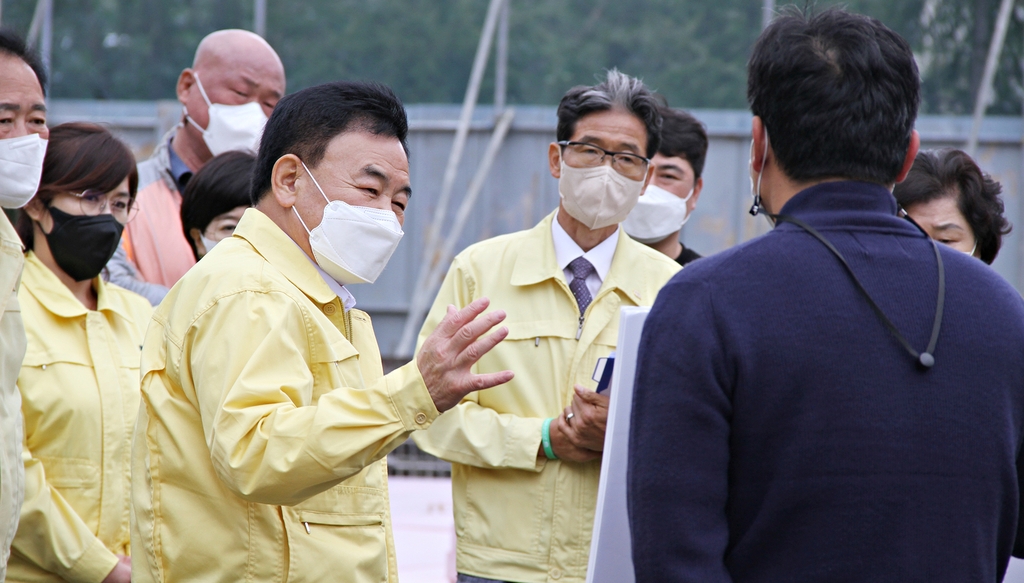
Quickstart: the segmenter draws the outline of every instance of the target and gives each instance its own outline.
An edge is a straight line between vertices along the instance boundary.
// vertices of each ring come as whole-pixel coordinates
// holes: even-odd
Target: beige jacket
[[[460,573],[499,580],[529,583],[585,581],[601,462],[581,464],[538,459],[543,419],[559,415],[572,400],[574,383],[596,389],[592,376],[597,360],[616,349],[620,307],[652,305],[660,288],[680,268],[673,260],[629,238],[621,229],[610,271],[585,313],[581,330],[578,306],[556,261],[551,229],[554,212],[533,229],[491,239],[472,246],[456,257],[420,333],[420,343],[437,326],[449,303],[461,307],[482,296],[490,297],[492,309],[506,310],[509,336],[476,364],[476,373],[494,372],[509,369],[517,376],[508,384],[472,394],[459,405],[439,418],[428,431],[414,434],[413,439],[423,449],[453,463],[453,493],[457,536],[457,566]]]
[[[142,404],[133,447],[133,486],[132,561],[134,581],[233,582],[243,581],[380,583],[397,581],[384,456],[416,429],[428,427],[438,414],[414,362],[385,376],[370,318],[359,310],[346,311],[305,254],[278,226],[256,209],[247,209],[233,236],[221,242],[175,285],[155,313],[142,349]]]

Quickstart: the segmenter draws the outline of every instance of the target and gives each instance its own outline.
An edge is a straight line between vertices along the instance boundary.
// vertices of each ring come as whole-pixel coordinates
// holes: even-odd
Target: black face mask
[[[52,255],[57,265],[76,281],[84,281],[96,277],[116,251],[120,241],[124,226],[108,213],[95,216],[72,215],[50,206],[49,211],[53,221],[53,227],[50,233],[45,235]]]

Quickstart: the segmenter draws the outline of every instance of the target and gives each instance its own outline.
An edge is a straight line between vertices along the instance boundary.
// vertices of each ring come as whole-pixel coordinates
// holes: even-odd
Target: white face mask
[[[395,213],[391,211],[349,205],[341,201],[330,201],[316,180],[303,163],[314,184],[328,202],[319,225],[310,231],[296,210],[292,207],[309,236],[309,242],[318,265],[329,275],[343,285],[374,282],[382,272],[396,248],[404,233]]]
[[[593,230],[617,224],[623,221],[637,203],[644,185],[644,180],[636,181],[624,177],[607,164],[590,168],[575,168],[568,166],[562,160],[559,184],[559,191],[562,203],[569,215]]]
[[[20,208],[26,205],[36,194],[40,182],[47,144],[47,140],[34,133],[23,136],[0,140],[0,207],[9,208]]]
[[[197,73],[193,72],[199,92],[208,106],[208,123],[205,129],[201,127],[189,116],[186,107],[185,112],[186,120],[202,133],[204,141],[212,154],[215,156],[228,151],[238,150],[256,152],[265,125],[268,119],[260,105],[254,101],[241,105],[211,104]]]
[[[208,254],[219,241],[216,241],[209,239],[204,235],[200,234],[200,238],[203,245],[207,254]]]
[[[967,253],[969,256],[974,257],[978,246],[977,239],[975,243],[975,244],[970,252]]]
[[[658,242],[680,230],[690,217],[687,203],[694,193],[692,188],[685,198],[681,198],[651,183],[639,199],[635,207],[622,223],[623,229],[634,239],[642,243],[649,244]]]

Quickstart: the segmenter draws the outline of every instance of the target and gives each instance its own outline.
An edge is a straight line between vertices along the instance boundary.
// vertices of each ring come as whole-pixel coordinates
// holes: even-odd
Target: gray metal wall
[[[371,313],[384,356],[394,353],[414,286],[424,233],[433,213],[459,114],[459,105],[413,105],[409,107],[411,170],[414,191],[405,226],[406,236],[378,283],[352,287],[360,306]],[[553,107],[520,106],[471,219],[457,246],[457,250],[488,237],[531,227],[558,205],[557,183],[547,171],[547,145],[554,139],[555,111]],[[695,213],[683,231],[684,244],[707,256],[767,231],[767,221],[749,216],[750,192],[747,167],[749,149],[750,113],[739,111],[693,110],[694,114],[708,126],[710,146],[704,173],[705,186]],[[147,102],[77,101],[54,100],[51,104],[51,124],[81,119],[108,124],[132,146],[140,157],[149,154],[157,140],[180,117],[180,105],[173,101]],[[1024,128],[1020,119],[991,117],[984,124],[977,158],[982,168],[1002,183],[1007,218],[1024,229],[1021,180]],[[495,112],[488,106],[477,110],[457,180],[448,223],[454,219],[459,203],[489,140]],[[925,148],[960,146],[967,140],[970,118],[922,116],[917,125]],[[993,267],[1019,290],[1024,290],[1024,236],[1015,231],[1007,239]]]

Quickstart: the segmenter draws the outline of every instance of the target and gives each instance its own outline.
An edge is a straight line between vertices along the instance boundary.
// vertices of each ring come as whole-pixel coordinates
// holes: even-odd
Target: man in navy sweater
[[[1024,302],[1017,292],[981,261],[930,240],[899,213],[890,189],[907,174],[920,144],[913,126],[919,102],[919,77],[909,45],[879,21],[832,9],[812,17],[790,15],[777,18],[756,42],[749,65],[748,97],[753,113],[751,167],[756,207],[777,225],[769,234],[686,267],[662,289],[642,335],[630,437],[629,510],[637,582],[751,582],[1000,581],[1012,552],[1024,551],[1020,527],[1021,442],[1024,419]]]

